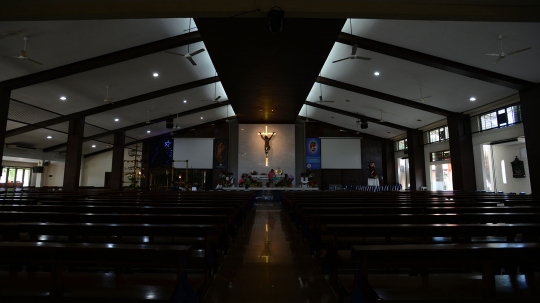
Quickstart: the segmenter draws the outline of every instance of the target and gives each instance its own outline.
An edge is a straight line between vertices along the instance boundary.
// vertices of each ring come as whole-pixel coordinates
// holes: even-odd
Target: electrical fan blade
[[[427,96],[425,97],[422,98],[425,99],[432,97],[430,96]]]
[[[21,59],[21,57],[19,56],[3,56],[6,58],[10,58]]]
[[[508,56],[521,52],[526,51],[531,49],[531,47],[529,47],[524,49],[523,49],[507,53],[506,56]]]
[[[172,54],[180,56],[184,56],[185,58],[185,55],[176,53],[175,52],[167,51],[163,51],[170,54]]]
[[[222,96],[218,96],[217,99],[216,97],[214,101],[218,101],[221,97]]]
[[[358,47],[357,44],[354,44],[351,54],[351,56],[355,56],[356,55],[357,47]]]
[[[331,62],[334,63],[338,62],[349,59],[349,57],[347,57],[345,58]]]
[[[41,65],[43,65],[43,63],[41,63],[32,59],[28,58],[27,59],[28,61]]]
[[[192,56],[194,56],[200,53],[205,51],[205,49],[201,49],[199,50],[198,50],[189,54]]]
[[[500,61],[506,57],[499,56],[499,58],[493,63],[496,64]]]
[[[493,56],[500,56],[500,54],[486,54],[484,55]]]
[[[371,60],[371,58],[358,56],[355,56],[355,59],[367,60]]]
[[[325,101],[322,102],[327,102],[332,103],[336,101],[325,100]]]
[[[190,57],[186,57],[192,64],[193,65],[197,65],[194,60]]]
[[[422,101],[422,99],[421,99],[415,98],[417,99],[410,99],[413,101]]]

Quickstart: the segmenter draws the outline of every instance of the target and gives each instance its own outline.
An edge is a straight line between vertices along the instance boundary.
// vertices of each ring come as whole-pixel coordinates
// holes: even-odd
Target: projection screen
[[[188,165],[190,169],[212,169],[213,159],[213,138],[175,138],[174,141],[173,160],[189,160]],[[175,162],[173,167],[180,168],[185,168],[185,162]]]
[[[321,138],[321,169],[361,169],[361,138]]]

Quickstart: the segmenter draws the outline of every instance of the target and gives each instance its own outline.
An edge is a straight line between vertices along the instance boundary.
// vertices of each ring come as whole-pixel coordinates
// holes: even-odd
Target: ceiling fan
[[[168,53],[185,57],[188,60],[193,64],[191,65],[197,65],[195,61],[194,61],[192,57],[200,53],[205,51],[204,47],[194,52],[190,53],[189,48],[190,48],[190,44],[188,44],[188,50],[186,54],[179,54],[174,52],[168,51],[164,51],[167,53]],[[191,17],[189,23],[189,27],[188,29],[190,33],[191,27]]]
[[[228,109],[230,105],[226,105],[227,113],[227,117],[225,121],[228,123],[229,123],[235,119],[236,119],[236,117],[238,116],[234,115],[230,117],[228,115]]]
[[[211,101],[215,103],[218,103],[218,101],[221,97],[222,96],[217,96],[216,98],[216,92],[217,82],[214,82],[214,99],[212,100],[200,100],[204,102],[209,102]],[[217,76],[217,73],[216,74]]]
[[[357,59],[366,60],[370,60],[372,59],[367,57],[363,57],[356,55],[356,54],[358,46],[357,44],[354,44],[352,50],[351,55],[348,57],[331,62],[334,63],[349,59]],[[351,34],[352,36],[352,21],[353,20],[349,19],[350,23]]]
[[[109,87],[107,84],[106,89],[106,98],[102,100],[105,102],[109,102],[107,103],[113,104],[114,98],[109,98]]]
[[[174,127],[176,129],[180,129],[181,128],[178,123],[179,117],[178,118],[179,115],[177,111],[176,123]]]
[[[316,121],[309,120],[308,113],[308,105],[305,105],[306,113],[306,117],[305,122],[307,123],[314,122]]]
[[[149,120],[149,111],[147,111],[147,121],[144,123],[149,124],[152,122]]]
[[[514,54],[525,51],[530,50],[532,47],[525,48],[520,50],[514,51],[507,53],[506,54],[503,50],[502,41],[503,36],[502,35],[498,35],[498,38],[500,42],[501,52],[500,54],[485,54],[488,56],[496,56],[498,57],[494,64],[498,63],[498,62],[507,57]]]
[[[423,103],[425,103],[425,99],[432,97],[430,96],[423,97],[422,88],[421,84],[420,86],[419,84],[420,90],[420,96],[422,97],[415,99],[410,99],[414,101],[419,101]]]
[[[26,51],[26,43],[28,39],[28,37],[24,37],[24,47],[22,51],[21,49],[21,54],[18,56],[3,56],[7,58],[12,58],[19,59],[24,61],[28,61],[36,64],[43,65],[43,63],[36,61],[28,57]]]
[[[332,103],[336,101],[327,100],[324,100],[323,97],[322,89],[322,85],[319,81],[320,87],[320,94],[318,103],[319,102],[325,102]]]

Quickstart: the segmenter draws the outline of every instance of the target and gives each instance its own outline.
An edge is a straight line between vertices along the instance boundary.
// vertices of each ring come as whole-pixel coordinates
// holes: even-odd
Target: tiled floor
[[[265,202],[256,204],[253,221],[247,223],[244,237],[240,237],[229,254],[217,278],[206,297],[205,302],[217,303],[258,302],[305,302],[314,303],[337,302],[328,284],[318,269],[314,261],[303,243],[301,243],[294,227],[281,209],[279,203]],[[229,280],[234,280],[231,286]]]

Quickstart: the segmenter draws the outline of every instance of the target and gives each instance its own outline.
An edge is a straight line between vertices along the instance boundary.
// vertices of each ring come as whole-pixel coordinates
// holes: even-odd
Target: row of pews
[[[410,287],[426,293],[434,290],[430,287],[436,279],[444,279],[443,272],[458,275],[444,282],[446,287],[467,280],[477,273],[481,280],[477,289],[472,289],[470,296],[478,295],[481,300],[493,298],[501,293],[496,288],[498,274],[503,272],[514,277],[519,274],[532,284],[540,264],[540,199],[530,196],[484,194],[480,193],[402,192],[374,193],[348,191],[307,193],[283,192],[282,205],[305,240],[311,253],[318,261],[340,301],[349,296],[356,290],[363,289],[369,298],[370,282],[385,300],[395,298],[399,290],[391,290],[398,285],[408,285],[403,281],[421,281]],[[377,295],[373,295],[368,302],[377,300]],[[420,279],[408,280],[409,276]],[[470,283],[462,290],[476,283]]]
[[[172,297],[178,302],[192,302],[196,296],[200,301],[211,284],[234,239],[240,234],[253,206],[254,198],[250,192],[156,192],[86,190],[73,193],[51,192],[0,195],[0,301],[48,300],[62,302],[82,302],[89,297],[102,302],[118,300],[124,302],[137,302],[144,299],[169,301]]]

